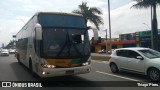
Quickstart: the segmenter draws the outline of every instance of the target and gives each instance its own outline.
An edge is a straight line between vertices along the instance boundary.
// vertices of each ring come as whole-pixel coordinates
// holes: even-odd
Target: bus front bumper
[[[48,77],[60,76],[71,75],[80,74],[89,73],[91,70],[91,66],[89,65],[85,66],[78,67],[66,68],[55,68],[51,69],[47,68],[43,68],[40,76],[43,78]]]

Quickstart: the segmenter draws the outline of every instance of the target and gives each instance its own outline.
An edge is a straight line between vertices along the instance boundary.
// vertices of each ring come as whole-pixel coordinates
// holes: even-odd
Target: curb
[[[110,57],[109,55],[107,56],[96,56],[92,55],[91,58],[93,60],[105,61],[109,61]]]

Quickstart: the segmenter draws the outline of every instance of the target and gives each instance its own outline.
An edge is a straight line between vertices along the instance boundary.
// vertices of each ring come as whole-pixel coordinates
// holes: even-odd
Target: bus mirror
[[[90,29],[92,29],[94,36],[94,40],[98,40],[98,30],[96,28],[90,27]]]
[[[42,28],[40,24],[38,22],[35,27],[36,40],[42,40]]]

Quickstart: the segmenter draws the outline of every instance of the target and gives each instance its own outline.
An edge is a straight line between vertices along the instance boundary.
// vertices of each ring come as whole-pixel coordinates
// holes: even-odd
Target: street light
[[[141,23],[147,26],[150,31],[151,28],[147,25],[149,24],[143,23]]]
[[[26,24],[24,20],[22,19],[16,19],[21,21],[25,24],[24,25]]]
[[[110,20],[110,0],[108,0],[109,35],[110,35],[110,49],[112,49],[112,42],[111,42],[111,20]],[[111,50],[112,51],[112,50]],[[112,53],[112,52],[111,52]]]
[[[23,22],[25,25],[25,21],[22,19],[17,19]]]

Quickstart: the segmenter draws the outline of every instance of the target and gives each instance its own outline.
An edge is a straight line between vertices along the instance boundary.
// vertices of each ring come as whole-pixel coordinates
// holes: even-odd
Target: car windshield
[[[160,58],[160,52],[153,50],[149,49],[146,49],[142,50],[138,50],[138,51],[148,58],[152,59],[155,58]]]

